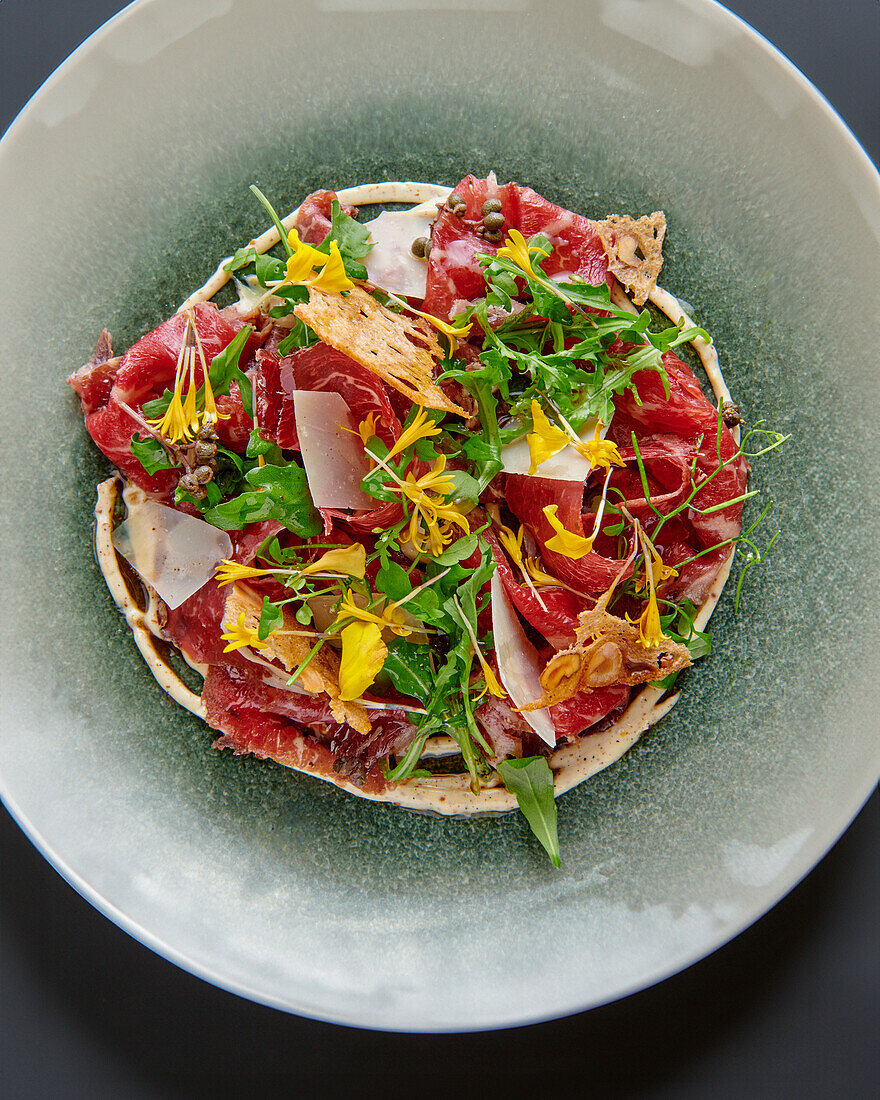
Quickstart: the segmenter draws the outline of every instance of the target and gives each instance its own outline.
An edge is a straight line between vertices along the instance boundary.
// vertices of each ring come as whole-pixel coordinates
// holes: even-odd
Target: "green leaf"
[[[304,470],[294,463],[285,466],[267,465],[250,469],[245,476],[248,483],[253,489],[205,510],[204,517],[207,522],[224,530],[240,530],[249,524],[267,519],[277,519],[288,529],[305,538],[317,535],[322,530],[322,521],[312,502]]]
[[[553,776],[546,758],[540,756],[503,761],[499,764],[497,770],[507,790],[515,795],[520,809],[526,818],[533,833],[543,846],[557,868],[561,866],[561,861],[557,827],[557,809],[554,796]]]
[[[136,434],[132,436],[130,447],[131,452],[138,460],[148,474],[152,475],[162,470],[174,468],[177,466],[166,449],[159,441],[152,437],[139,438]]]
[[[449,566],[454,565],[470,557],[477,548],[479,532],[474,532],[469,535],[460,538],[439,555],[431,559],[440,566]]]
[[[237,250],[227,263],[223,265],[226,271],[233,273],[250,264],[255,262],[257,257],[256,251],[252,245],[247,245]]]
[[[431,646],[411,643],[402,638],[396,638],[388,644],[388,655],[385,660],[384,671],[388,674],[397,690],[406,695],[414,697],[427,706],[433,692],[435,676],[431,661]]]
[[[394,601],[399,601],[409,595],[412,590],[412,583],[409,575],[403,567],[390,560],[384,563],[377,572],[376,583],[376,588]]]
[[[358,260],[368,255],[373,247],[373,242],[369,230],[343,211],[338,201],[334,199],[331,206],[331,227],[327,235],[318,247],[322,251],[329,254],[329,245],[331,241],[336,240],[343,259]]]
[[[295,349],[308,347],[312,346],[318,342],[318,337],[305,323],[298,319],[286,338],[279,341],[278,351],[281,356],[285,356]]]
[[[258,638],[261,640],[266,640],[271,632],[275,629],[282,626],[284,622],[284,618],[283,609],[279,606],[271,601],[268,597],[264,597],[258,627]]]

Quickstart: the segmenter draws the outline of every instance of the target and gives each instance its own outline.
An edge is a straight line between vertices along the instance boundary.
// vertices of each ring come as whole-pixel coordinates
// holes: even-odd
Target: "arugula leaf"
[[[334,199],[331,205],[331,227],[319,249],[328,253],[330,241],[335,240],[344,259],[358,260],[367,256],[374,246],[369,230],[349,215],[344,213],[338,200]]]
[[[388,644],[388,655],[385,661],[384,670],[389,676],[396,689],[402,693],[417,698],[424,706],[430,700],[434,686],[434,673],[431,661],[431,646],[411,643],[402,638],[396,638]]]
[[[130,445],[131,452],[138,460],[148,474],[152,475],[162,470],[176,468],[177,464],[173,460],[166,449],[158,440],[149,436],[141,438],[135,433],[132,437]]]
[[[207,509],[203,513],[206,521],[226,531],[243,529],[248,524],[271,518],[277,519],[288,529],[305,538],[317,535],[323,529],[320,516],[311,499],[304,470],[293,462],[285,466],[267,465],[250,469],[244,476],[253,489]]]
[[[517,798],[517,802],[533,833],[543,846],[557,868],[561,867],[561,861],[557,827],[557,809],[554,796],[553,776],[546,758],[538,756],[504,761],[499,764],[497,770],[507,790]]]
[[[281,356],[285,356],[297,348],[304,348],[312,346],[318,342],[318,336],[302,321],[297,319],[289,334],[278,343],[278,351]]]
[[[225,271],[233,273],[243,268],[256,261],[258,255],[253,245],[247,245],[237,250],[227,263],[223,265]]]

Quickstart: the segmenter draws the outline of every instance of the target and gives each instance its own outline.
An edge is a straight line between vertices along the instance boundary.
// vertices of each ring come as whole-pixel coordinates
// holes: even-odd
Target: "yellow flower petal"
[[[579,453],[588,460],[593,468],[603,467],[609,469],[612,464],[619,466],[625,465],[616,444],[609,440],[600,438],[602,422],[597,421],[593,440],[572,442],[572,444]]]
[[[557,517],[558,505],[547,505],[542,509],[545,516],[557,534],[545,543],[546,548],[574,560],[580,559],[592,551],[594,537],[586,538],[581,535],[568,531]]]
[[[314,278],[309,280],[309,285],[315,289],[329,293],[339,293],[353,289],[355,284],[345,274],[344,264],[336,241],[330,241],[330,254],[321,273]]]
[[[536,277],[531,261],[528,245],[519,230],[511,228],[502,248],[498,249],[496,255],[509,260],[526,273],[532,277]],[[548,254],[544,249],[534,249],[538,253],[544,256]]]
[[[249,566],[225,558],[221,565],[216,568],[215,577],[221,587],[240,580],[271,574],[271,570]]]
[[[531,411],[533,423],[533,430],[526,437],[531,459],[531,464],[528,472],[531,476],[536,473],[538,466],[561,451],[572,442],[567,434],[550,422],[537,400],[533,400],[531,404]]]
[[[258,630],[244,626],[245,612],[241,612],[235,624],[225,623],[226,633],[221,634],[221,639],[230,643],[223,649],[224,653],[246,646],[257,649],[263,648],[268,645],[271,634],[265,639],[259,639]]]
[[[380,628],[373,622],[353,622],[341,630],[342,652],[339,672],[340,700],[345,701],[357,700],[371,686],[383,666],[388,653],[387,645],[382,641]]]
[[[519,566],[523,565],[522,545],[524,532],[522,526],[515,536],[513,531],[504,525],[500,525],[499,530],[499,540],[510,558]]]
[[[375,430],[378,419],[378,413],[374,412],[370,412],[364,420],[359,423],[357,431],[360,436],[365,447],[371,438],[377,434]]]
[[[487,662],[477,647],[476,654],[485,678],[487,691],[493,695],[499,698],[506,696],[507,692],[501,687],[492,669]]]
[[[400,437],[395,443],[386,457],[386,461],[405,450],[420,439],[426,439],[440,434],[442,430],[433,419],[428,418],[424,406],[419,406],[417,413],[409,427],[405,428]]]
[[[639,641],[646,648],[653,648],[660,645],[665,636],[662,631],[658,606],[655,593],[652,588],[646,609],[639,618]]]
[[[345,593],[340,603],[338,613],[337,623],[349,618],[365,623],[371,623],[381,629],[388,629],[399,636],[405,637],[412,633],[412,629],[406,625],[404,613],[394,602],[388,603],[379,615],[360,607],[355,603],[351,591]]]
[[[363,579],[365,574],[365,564],[366,554],[365,547],[359,543],[355,543],[349,546],[327,551],[315,561],[303,567],[300,572],[304,574],[327,573],[342,574]]]
[[[545,572],[541,567],[539,560],[535,558],[527,558],[524,562],[524,568],[526,573],[536,585],[560,587],[563,583],[555,577]]]

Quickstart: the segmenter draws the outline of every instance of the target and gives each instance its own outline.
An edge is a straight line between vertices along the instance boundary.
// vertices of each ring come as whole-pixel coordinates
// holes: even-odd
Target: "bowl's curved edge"
[[[58,874],[85,900],[134,939],[199,979],[255,1002],[312,1019],[372,1030],[436,1033],[492,1030],[538,1023],[587,1010],[641,991],[678,973],[714,953],[750,927],[793,890],[830,851],[862,809],[879,782],[872,774],[867,776],[856,805],[840,812],[824,830],[816,845],[808,851],[802,850],[754,911],[723,924],[707,942],[647,974],[593,1001],[556,1005],[535,1015],[517,1015],[455,1025],[440,1022],[412,1028],[404,1022],[380,1023],[348,1016],[343,1012],[268,997],[260,991],[225,979],[219,972],[163,942],[91,886],[56,853],[8,791],[0,773],[0,799],[26,836]],[[716,10],[782,68],[836,129],[875,190],[880,215],[880,174],[866,150],[831,103],[787,56],[759,32],[716,0],[702,0],[708,10]],[[0,156],[14,140],[20,121],[35,108],[76,63],[118,25],[149,4],[152,0],[135,0],[94,31],[51,75],[24,105],[0,140]]]

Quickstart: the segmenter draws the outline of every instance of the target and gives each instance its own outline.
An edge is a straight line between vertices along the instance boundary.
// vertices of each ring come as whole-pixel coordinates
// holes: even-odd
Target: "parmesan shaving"
[[[468,412],[449,399],[434,381],[434,363],[445,355],[432,328],[425,320],[415,320],[388,310],[357,285],[346,297],[309,288],[309,302],[298,305],[294,311],[297,317],[310,327],[324,343],[345,354],[375,374],[414,403],[467,418]]]
[[[297,434],[309,489],[316,508],[341,508],[366,510],[375,507],[375,500],[360,488],[362,478],[370,472],[370,466],[347,404],[340,394],[332,392],[293,390],[292,395]]]

